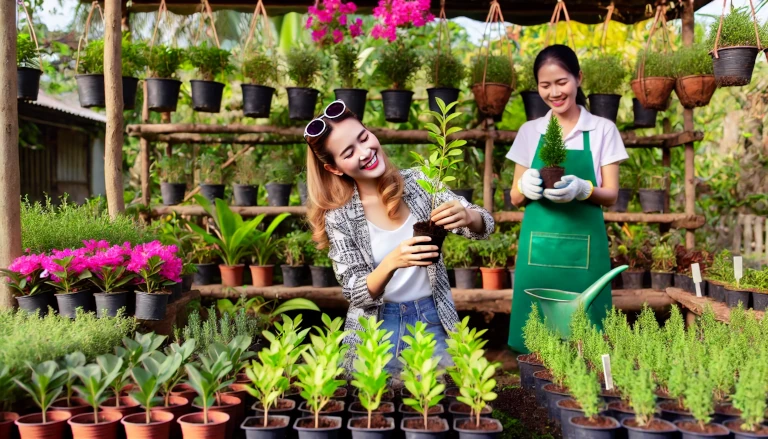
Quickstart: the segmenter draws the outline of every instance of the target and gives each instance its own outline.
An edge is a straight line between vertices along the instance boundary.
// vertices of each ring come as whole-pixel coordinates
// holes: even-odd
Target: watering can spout
[[[583,304],[584,308],[587,309],[598,295],[604,288],[608,284],[619,274],[627,269],[628,265],[622,265],[611,270],[586,289],[583,293],[578,296],[577,301],[578,304]]]

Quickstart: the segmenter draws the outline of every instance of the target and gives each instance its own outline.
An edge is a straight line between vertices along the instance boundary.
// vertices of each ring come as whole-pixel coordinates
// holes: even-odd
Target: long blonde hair
[[[338,176],[324,169],[325,164],[336,166],[333,157],[327,150],[326,141],[333,125],[355,115],[348,108],[345,113],[331,121],[326,120],[328,127],[325,134],[316,138],[308,138],[307,165],[307,187],[308,191],[307,210],[307,219],[313,232],[313,239],[317,244],[318,250],[329,247],[329,241],[325,228],[326,223],[325,216],[328,211],[341,207],[348,203],[355,191],[355,181],[347,175]],[[387,214],[390,219],[396,218],[402,198],[404,189],[404,181],[398,169],[383,155],[383,162],[385,171],[378,181],[378,191],[387,209]]]

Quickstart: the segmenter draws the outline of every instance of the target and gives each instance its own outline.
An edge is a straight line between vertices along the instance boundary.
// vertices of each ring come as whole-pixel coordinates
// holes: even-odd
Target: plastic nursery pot
[[[477,267],[462,268],[454,268],[454,272],[456,281],[456,288],[466,289],[470,289],[475,288],[475,285],[478,271]]]
[[[288,183],[267,183],[265,186],[267,192],[268,202],[269,206],[278,207],[288,206],[290,202],[290,195],[293,185]]]
[[[610,212],[627,212],[629,203],[631,201],[633,193],[631,189],[619,189],[618,197],[616,203],[606,209]]]
[[[215,199],[225,199],[225,190],[226,186],[222,184],[200,184],[200,193],[213,205],[215,205]]]
[[[613,94],[591,94],[588,96],[590,111],[593,114],[605,118],[615,123],[616,122],[621,99],[621,95]]]
[[[198,395],[196,391],[190,385],[186,384],[180,384],[175,386],[171,390],[171,398],[176,397],[180,397],[185,399],[191,404]]]
[[[470,189],[457,189],[453,190],[453,193],[458,196],[460,196],[467,200],[468,202],[472,202],[473,197],[474,189],[468,188]]]
[[[670,77],[646,77],[631,81],[630,85],[636,97],[645,108],[662,111],[668,109],[670,97],[675,85],[675,79]]]
[[[368,90],[362,89],[335,89],[334,91],[336,100],[342,100],[350,111],[361,121],[363,120]]]
[[[245,435],[247,439],[282,439],[286,437],[290,424],[290,416],[270,415],[267,420],[267,424],[265,425],[263,416],[246,418],[241,424],[241,429],[245,431]]]
[[[270,115],[271,105],[275,89],[269,86],[249,84],[241,84],[243,103],[243,112],[245,116],[255,118],[268,118]]]
[[[437,103],[437,98],[442,99],[446,105],[458,101],[460,90],[456,88],[442,87],[436,87],[434,88],[429,88],[426,90],[428,94],[428,103],[430,111],[434,111],[440,113],[440,109]],[[448,114],[455,112],[455,107],[450,110]]]
[[[310,266],[311,277],[312,281],[312,286],[315,288],[321,288],[332,287],[338,285],[338,283],[335,277],[335,274],[332,267],[316,266]]]
[[[757,439],[768,438],[768,426],[762,425],[755,431],[745,431],[741,429],[743,421],[739,420],[735,420],[731,421],[727,421],[723,424],[733,435],[734,439]]]
[[[644,213],[664,213],[664,203],[667,191],[659,189],[639,189],[639,196],[641,207]]]
[[[443,243],[447,235],[447,231],[442,226],[438,226],[429,221],[422,221],[414,224],[413,227],[413,236],[428,236],[432,239],[424,245],[432,245],[437,246],[438,250],[437,249],[438,256],[424,259],[425,261],[429,261],[436,264],[440,259],[440,255]]]
[[[740,302],[745,309],[750,308],[750,299],[749,301],[751,295],[750,291],[733,290],[727,287],[724,288],[725,296],[725,302],[729,308],[736,308]]]
[[[565,172],[564,168],[557,166],[552,167],[545,167],[540,169],[540,173],[543,183],[545,189],[550,189],[554,188],[554,184],[560,180],[564,176]]]
[[[244,264],[240,264],[232,266],[221,264],[219,266],[223,286],[232,287],[239,287],[243,285]]]
[[[730,431],[722,425],[714,423],[705,424],[703,430],[696,421],[676,421],[674,424],[681,433],[683,439],[709,438],[716,439],[727,439],[730,435]]]
[[[63,437],[64,432],[68,430],[67,422],[72,416],[70,413],[61,411],[48,411],[46,414],[46,422],[43,424],[42,413],[37,413],[19,417],[14,422],[18,428],[19,434],[21,439],[58,439]]]
[[[62,398],[55,401],[51,406],[50,410],[59,411],[64,411],[70,413],[71,416],[76,416],[85,413],[92,413],[93,411],[92,407],[84,399],[76,397],[71,397],[68,406],[66,398]]]
[[[448,417],[449,425],[453,425],[454,421],[463,418],[469,418],[470,414],[474,420],[474,414],[471,415],[472,409],[471,407],[463,403],[455,401],[449,404],[448,411]],[[491,417],[493,410],[492,406],[486,405],[483,409],[480,414],[481,418]]]
[[[176,111],[181,84],[182,82],[174,79],[156,78],[146,78],[147,86],[147,103],[149,110],[157,112],[172,112]]]
[[[203,412],[189,414],[181,416],[177,421],[181,426],[181,429],[184,439],[203,439],[226,438],[232,437],[226,435],[227,427],[230,417],[227,413],[208,410],[208,423],[204,423],[205,420]]]
[[[152,294],[136,291],[136,300],[134,316],[138,319],[145,320],[161,320],[165,317],[169,294],[164,292],[150,293]]]
[[[181,438],[181,428],[178,422],[176,422],[180,417],[190,412],[191,408],[191,399],[179,396],[171,396],[169,399],[169,405],[167,408],[164,401],[157,406],[151,408],[151,413],[163,413],[172,415],[172,420],[169,425],[170,435],[171,438]],[[197,393],[191,392],[195,395],[190,396],[190,398],[194,398]]]
[[[608,411],[612,417],[623,423],[624,420],[631,419],[635,418],[635,413],[627,403],[622,401],[616,401],[608,404]]]
[[[86,413],[74,416],[67,421],[71,428],[73,439],[115,439],[117,436],[118,427],[123,415],[117,412],[102,412],[97,414],[98,423],[94,423],[94,413]]]
[[[213,81],[195,80],[191,80],[192,97],[193,109],[198,112],[219,113],[220,111],[222,97],[225,84]]]
[[[76,75],[76,79],[78,91],[79,100],[81,107],[85,108],[98,107],[105,108],[105,91],[104,74],[83,74],[81,75]]]
[[[292,120],[310,120],[314,117],[319,91],[313,88],[293,87],[286,87],[289,105],[289,118]]]
[[[546,368],[538,361],[536,361],[536,354],[527,354],[525,355],[518,355],[517,358],[518,365],[520,372],[521,385],[524,389],[531,390],[535,389],[534,373],[544,370]]]
[[[725,302],[725,288],[722,284],[709,281],[709,285],[708,289],[710,297],[715,300],[719,302]]]
[[[713,59],[713,71],[716,83],[719,87],[738,86],[743,86],[750,83],[756,59],[759,52],[758,48],[753,46],[736,46],[718,49],[716,57],[714,51],[710,53]]]
[[[732,406],[729,402],[715,405],[715,412],[712,418],[711,422],[718,424],[722,424],[728,421],[732,421],[739,420],[741,416],[741,411]]]
[[[407,122],[409,118],[413,92],[409,90],[385,90],[381,92],[386,122],[400,123]]]
[[[96,306],[97,317],[101,318],[104,317],[115,317],[121,308],[127,311],[127,292],[123,291],[124,292],[98,293],[93,294],[95,300]]]
[[[216,279],[220,273],[220,269],[219,269],[217,264],[211,263],[204,264],[196,264],[197,271],[194,275],[194,284],[201,285],[207,285],[215,283]]]
[[[307,279],[306,266],[293,266],[282,264],[281,266],[283,277],[283,283],[285,287],[297,287],[305,285]]]
[[[131,110],[135,108],[136,98],[138,86],[138,78],[132,77],[128,77],[122,76],[122,86],[123,96],[124,110]]]
[[[232,438],[235,430],[239,424],[236,420],[239,412],[241,401],[239,398],[233,396],[223,395],[219,397],[220,406],[215,401],[213,406],[208,409],[209,417],[211,413],[223,413],[227,415],[228,419],[225,426],[225,432],[226,436],[219,436],[221,437]],[[202,411],[203,408],[194,404],[191,406],[200,411]]]
[[[55,302],[54,299],[54,295],[52,291],[46,291],[30,296],[17,296],[16,299],[20,309],[33,314],[47,315],[49,306],[53,307]]]
[[[16,429],[15,421],[19,419],[19,414],[12,412],[0,412],[0,437],[5,438],[9,438],[16,437]]]
[[[299,439],[336,439],[343,425],[342,418],[337,416],[320,416],[318,419],[318,428],[315,428],[315,417],[304,417],[296,419],[293,425],[293,429],[298,432]]]
[[[595,419],[587,418],[583,416],[574,416],[568,419],[568,426],[573,435],[572,437],[579,438],[604,439],[612,439],[619,436],[619,432],[623,426],[614,418],[605,416],[599,416]]]
[[[261,266],[251,265],[249,266],[251,273],[252,285],[256,287],[264,287],[273,285],[273,273],[274,265]]]
[[[183,275],[181,276],[182,280],[182,293],[190,292],[193,284],[194,277],[194,274],[189,274],[187,275]]]
[[[403,403],[401,403],[398,408],[398,412],[406,417],[413,416],[421,416],[421,414]],[[428,416],[443,417],[445,414],[445,406],[441,403],[436,405],[429,408]]]
[[[558,401],[569,398],[570,396],[568,389],[559,386],[553,383],[543,385],[542,389],[545,394],[547,403],[546,404],[550,419],[555,420],[560,420],[560,413],[557,404]]]
[[[543,117],[548,113],[550,109],[548,105],[546,104],[537,91],[522,91],[520,94],[523,101],[526,117],[528,121]]]
[[[306,205],[308,197],[308,191],[307,186],[305,181],[299,181],[297,184],[297,188],[299,193],[300,199],[302,205]]]
[[[108,412],[115,412],[119,413],[123,416],[125,416],[140,412],[142,410],[138,402],[136,402],[132,397],[120,397],[120,406],[116,406],[116,400],[113,396],[98,406],[103,413]]]
[[[685,108],[690,109],[698,107],[702,107],[708,105],[717,87],[717,84],[714,75],[692,75],[676,79],[675,92],[681,104]]]
[[[560,412],[560,417],[559,421],[562,429],[562,436],[565,438],[569,438],[574,437],[572,431],[569,421],[571,417],[578,416],[585,416],[578,402],[570,398],[559,400],[556,404]]]
[[[170,289],[171,293],[168,299],[169,304],[181,299],[182,295],[182,282],[178,282],[173,284],[168,287]]]
[[[270,408],[269,415],[270,418],[275,415],[278,415],[292,417],[295,415],[297,406],[296,401],[289,399],[278,399],[273,407]],[[259,402],[255,402],[251,407],[252,410],[255,411],[256,415],[263,418],[264,411],[263,410],[263,405]]]
[[[637,98],[633,98],[633,113],[634,117],[633,126],[636,128],[651,128],[656,126],[657,110],[644,107]]]
[[[24,67],[17,67],[17,100],[36,101],[39,93],[39,83],[42,72],[41,70]]]
[[[380,415],[372,415],[371,420],[370,429],[368,426],[368,420],[367,416],[355,417],[348,420],[347,428],[351,433],[353,439],[387,439],[391,437],[395,428],[395,420],[390,417],[384,417]]]
[[[628,435],[628,439],[676,439],[678,431],[676,426],[672,423],[661,419],[654,418],[645,426],[640,427],[634,417],[621,421],[621,425],[627,430]]]
[[[655,290],[665,291],[665,290],[673,285],[674,274],[670,272],[659,272],[651,271],[651,278],[652,288]]]
[[[81,291],[67,294],[55,294],[58,305],[60,315],[75,319],[76,315],[76,309],[81,308],[87,312],[92,312],[94,307],[93,301],[93,294],[90,290],[86,289]]]
[[[642,289],[644,284],[645,271],[623,271],[621,275],[623,286],[626,289]]]
[[[673,423],[677,421],[695,420],[689,410],[679,407],[676,401],[664,401],[657,404],[657,410],[661,410],[661,418],[668,421]]]
[[[504,210],[509,211],[515,210],[516,209],[512,202],[511,201],[511,189],[507,188],[508,189],[503,189],[503,198]]]
[[[537,404],[542,407],[546,407],[546,397],[544,392],[542,388],[543,386],[552,382],[552,378],[551,374],[548,370],[544,369],[533,374],[534,380],[534,390],[536,398]]]
[[[504,284],[507,276],[506,268],[498,268],[480,267],[482,278],[482,285],[483,289],[488,290],[499,290],[504,288]]]
[[[485,82],[485,84],[479,83],[473,85],[472,90],[478,109],[483,113],[489,116],[498,116],[502,114],[510,98],[513,89],[507,84]]]
[[[427,417],[427,425],[425,429],[424,418],[420,416],[415,417],[404,417],[401,421],[400,428],[405,434],[405,439],[436,439],[446,437],[449,430],[449,423],[444,419],[433,416]]]
[[[183,202],[186,190],[186,183],[177,183],[161,182],[160,185],[162,200],[163,205],[175,205],[179,204]]]
[[[680,273],[676,273],[674,276],[674,287],[684,290],[682,291],[690,292],[690,288],[689,283],[691,278],[690,278],[684,274]]]
[[[171,428],[175,417],[172,413],[157,411],[150,411],[150,422],[147,424],[147,417],[146,413],[138,413],[124,417],[121,421],[124,427],[127,439],[163,439],[171,437]]]
[[[764,311],[768,306],[768,292],[760,292],[754,291],[751,293],[752,301],[752,308],[756,311]]]
[[[608,390],[601,386],[600,395],[601,399],[607,404],[614,402],[621,402],[622,398],[620,393],[616,389]]]
[[[234,184],[233,187],[234,201],[236,206],[257,206],[258,185],[250,185]]]

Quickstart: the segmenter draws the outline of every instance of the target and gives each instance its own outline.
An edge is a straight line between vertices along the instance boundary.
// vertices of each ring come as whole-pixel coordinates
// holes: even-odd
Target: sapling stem
[[[151,411],[150,407],[147,407],[145,411],[146,417],[146,424],[150,424],[151,422]]]

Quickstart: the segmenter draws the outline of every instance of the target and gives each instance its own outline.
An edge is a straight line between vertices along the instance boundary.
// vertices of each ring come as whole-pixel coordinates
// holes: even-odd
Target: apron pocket
[[[555,268],[580,269],[589,270],[590,242],[590,235],[563,234],[540,232],[531,232],[531,238],[528,265]]]

